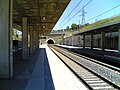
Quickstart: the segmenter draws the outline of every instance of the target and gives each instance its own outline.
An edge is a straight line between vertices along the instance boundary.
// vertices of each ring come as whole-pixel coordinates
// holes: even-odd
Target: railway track
[[[92,58],[89,58],[89,57],[80,54],[77,54],[76,52],[72,52],[73,51],[67,50],[67,49],[64,49],[65,51],[69,52],[75,55],[81,57],[85,59],[97,63],[101,65],[110,68],[110,69],[120,72],[120,68],[117,67],[113,65],[110,65],[102,62],[104,62],[99,61]],[[61,48],[61,47],[60,47]],[[63,49],[63,48],[62,49]],[[112,62],[111,63],[112,63]]]
[[[49,46],[50,48],[62,61],[78,78],[79,79],[91,90],[119,90],[120,88],[120,75],[119,68],[115,68],[111,66],[105,65],[107,64],[103,65],[98,63],[93,60],[90,60],[90,57],[88,61],[87,58],[78,56],[73,53],[71,53],[63,49],[53,46]],[[110,67],[112,68],[109,68]]]

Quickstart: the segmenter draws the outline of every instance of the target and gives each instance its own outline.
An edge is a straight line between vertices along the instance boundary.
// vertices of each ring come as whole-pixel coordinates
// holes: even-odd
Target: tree
[[[73,23],[71,26],[72,31],[73,30],[77,30],[78,27],[77,24]]]
[[[66,30],[69,30],[70,29],[68,25],[66,28]]]

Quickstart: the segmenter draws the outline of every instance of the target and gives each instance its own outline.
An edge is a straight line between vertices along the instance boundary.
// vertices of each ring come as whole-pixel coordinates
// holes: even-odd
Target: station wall
[[[111,32],[105,32],[105,36],[104,47],[106,49],[118,50],[118,31],[113,31]],[[76,36],[65,38],[64,42],[65,40],[64,44],[67,45],[71,45],[71,47],[73,42],[73,46],[83,47],[83,39],[84,41],[83,35],[76,35]],[[93,33],[93,48],[101,48],[101,33],[100,32],[98,33]],[[90,48],[91,46],[91,33],[87,34],[85,36],[85,46],[86,48]]]

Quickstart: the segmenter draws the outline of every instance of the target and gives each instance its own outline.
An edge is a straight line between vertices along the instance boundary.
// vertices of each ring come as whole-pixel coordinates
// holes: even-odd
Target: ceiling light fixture
[[[44,28],[47,26],[43,25],[43,29]]]
[[[45,16],[43,16],[43,20],[46,20]]]

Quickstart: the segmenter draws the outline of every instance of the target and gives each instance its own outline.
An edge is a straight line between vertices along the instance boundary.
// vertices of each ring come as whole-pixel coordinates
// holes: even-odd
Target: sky
[[[118,15],[120,15],[120,0],[71,0],[71,2],[70,2],[60,18],[54,27],[53,30],[57,30],[66,29],[67,26],[71,27],[72,23],[81,24],[82,18],[82,12],[80,12],[84,9],[82,9],[84,5],[85,7],[84,6],[85,16],[85,23],[92,23],[99,20],[111,17]],[[101,14],[109,10],[110,11],[106,13],[102,15],[101,16],[100,13]],[[70,15],[70,13],[73,9],[73,11]],[[113,9],[114,7],[115,7],[117,8]],[[91,2],[88,4],[86,3]],[[98,15],[100,15],[99,17]],[[111,9],[112,9],[112,10],[111,10],[110,9]],[[96,18],[93,18],[94,17]]]

